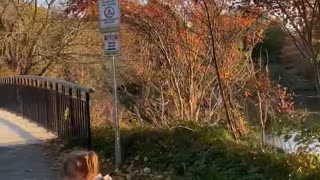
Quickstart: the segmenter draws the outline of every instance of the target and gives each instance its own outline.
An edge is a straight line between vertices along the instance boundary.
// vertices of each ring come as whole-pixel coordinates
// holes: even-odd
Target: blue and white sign
[[[104,51],[105,55],[111,56],[116,55],[119,53],[120,49],[120,33],[118,32],[112,32],[110,33],[105,33],[104,36]]]
[[[99,0],[99,19],[100,19],[99,23],[100,27],[100,31],[103,33],[112,32],[119,32],[120,30],[120,11],[119,4],[118,0]]]

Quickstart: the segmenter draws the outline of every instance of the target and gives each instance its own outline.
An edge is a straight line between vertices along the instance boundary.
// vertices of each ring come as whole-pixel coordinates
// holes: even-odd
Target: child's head
[[[73,152],[65,159],[63,167],[63,173],[64,179],[69,180],[91,180],[96,176],[98,175],[99,171],[99,163],[98,158],[95,152],[91,151],[88,152],[84,151],[79,151],[77,152]]]

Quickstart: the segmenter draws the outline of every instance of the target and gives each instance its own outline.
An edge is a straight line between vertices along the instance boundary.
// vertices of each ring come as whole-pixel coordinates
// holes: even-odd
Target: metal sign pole
[[[116,72],[116,68],[115,55],[119,54],[120,50],[120,26],[121,16],[119,4],[119,0],[98,0],[99,18],[99,24],[100,30],[104,37],[104,56],[112,56],[113,81],[113,99],[114,103],[113,114],[114,125],[115,145],[115,163],[117,170],[121,164],[121,151],[120,134],[119,127],[118,104],[117,93]]]
[[[120,166],[121,162],[121,148],[120,137],[119,124],[118,107],[117,90],[116,73],[116,67],[115,56],[112,56],[112,60],[113,78],[113,97],[114,103],[113,114],[115,134],[115,163],[117,170]]]

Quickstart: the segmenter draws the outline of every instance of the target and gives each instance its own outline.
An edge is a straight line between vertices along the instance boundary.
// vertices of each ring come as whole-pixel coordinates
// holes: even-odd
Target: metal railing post
[[[90,96],[88,92],[86,92],[85,95],[86,112],[86,116],[85,118],[87,119],[85,119],[87,123],[87,148],[90,149],[92,148],[91,130],[90,114]]]
[[[70,121],[71,129],[70,134],[72,137],[73,139],[74,137],[75,131],[74,133],[75,126],[74,119],[75,121],[74,117],[74,113],[73,98],[73,89],[69,87],[68,93],[69,99],[69,107]]]

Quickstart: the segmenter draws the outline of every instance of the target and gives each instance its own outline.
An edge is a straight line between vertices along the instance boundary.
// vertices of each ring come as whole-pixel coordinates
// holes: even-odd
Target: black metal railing
[[[52,131],[57,134],[61,138],[67,140],[75,140],[84,144],[91,149],[90,111],[90,93],[94,91],[89,88],[85,88],[69,82],[44,77],[34,76],[14,76],[12,77],[4,77],[0,78],[0,108],[5,109],[12,112],[27,118]]]

